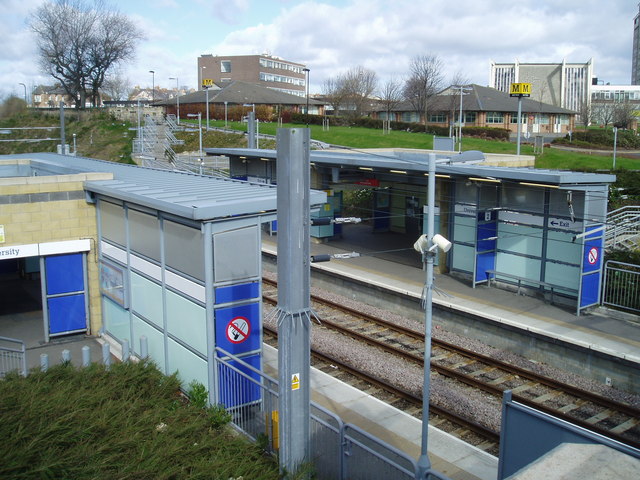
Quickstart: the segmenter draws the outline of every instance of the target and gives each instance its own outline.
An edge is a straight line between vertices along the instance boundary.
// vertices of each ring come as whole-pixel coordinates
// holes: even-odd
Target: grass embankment
[[[279,478],[277,462],[271,457],[265,456],[261,449],[219,422],[219,415],[185,402],[178,394],[179,383],[175,376],[165,377],[150,362],[114,364],[109,370],[98,364],[79,370],[70,365],[58,365],[45,373],[34,371],[26,378],[12,375],[0,382],[0,434],[3,444],[0,454],[0,478],[23,479],[57,479],[91,480],[224,479],[237,478],[270,480]]]
[[[65,111],[65,138],[70,150],[73,150],[73,134],[76,134],[76,148],[80,156],[127,163],[131,162],[132,141],[135,136],[135,131],[130,129],[131,125],[126,122],[119,122],[103,111],[70,111]],[[59,113],[46,111],[25,111],[0,120],[0,128],[33,127],[55,127],[51,130],[15,130],[0,135],[0,140],[19,139],[44,139],[40,141],[0,142],[0,154],[10,154],[40,152],[56,152],[57,146],[60,142],[60,120]],[[50,137],[54,140],[43,140]]]
[[[323,131],[322,127],[317,125],[310,125],[312,138],[326,143],[357,148],[404,148],[431,149],[433,145],[433,135],[400,131],[393,131],[389,134],[383,134],[381,130],[377,130],[359,127],[332,127],[327,131]],[[542,155],[536,155],[536,168],[576,170],[608,170],[612,168],[612,154],[591,154],[584,151],[572,151],[551,147],[546,147]],[[477,138],[463,137],[463,150],[478,150],[489,153],[517,154],[517,145],[511,142],[487,140]],[[618,151],[616,163],[616,168],[633,170],[640,169],[640,159],[624,157],[624,151]],[[278,127],[276,123],[260,123],[259,127],[260,133],[275,135]],[[245,132],[248,124],[240,122],[228,122],[229,128]],[[521,155],[533,155],[533,146],[525,143],[521,145]],[[224,121],[210,121],[210,126],[223,127]],[[305,127],[299,124],[284,124],[284,128]],[[240,145],[246,148],[246,140]],[[265,146],[260,148],[270,148]]]

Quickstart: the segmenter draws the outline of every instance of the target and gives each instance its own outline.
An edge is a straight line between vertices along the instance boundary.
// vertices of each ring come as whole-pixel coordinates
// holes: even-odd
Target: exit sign
[[[515,97],[513,96],[522,97],[530,97],[531,93],[531,83],[510,83],[510,96]]]

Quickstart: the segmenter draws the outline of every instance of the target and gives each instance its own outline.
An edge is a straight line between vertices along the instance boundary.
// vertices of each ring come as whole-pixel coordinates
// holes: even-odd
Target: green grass
[[[0,433],[3,443],[0,453],[0,478],[23,479],[125,480],[188,479],[222,479],[237,478],[270,480],[279,478],[278,465],[273,457],[265,455],[261,449],[227,427],[219,427],[211,411],[186,403],[178,393],[179,383],[175,376],[164,376],[150,362],[114,364],[109,370],[98,364],[79,370],[69,365],[60,365],[52,368],[46,373],[35,371],[26,378],[11,376],[0,382]]]

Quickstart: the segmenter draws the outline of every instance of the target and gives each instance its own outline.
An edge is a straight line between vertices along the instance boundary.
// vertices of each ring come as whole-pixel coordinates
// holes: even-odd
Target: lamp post
[[[21,84],[24,88],[24,100],[28,107],[29,104],[27,98],[27,92],[26,85],[23,83],[19,83],[20,86]]]
[[[151,70],[148,72],[152,74],[152,103],[156,102],[155,101],[155,71]]]
[[[170,80],[176,79],[176,92],[177,112],[177,123],[179,126],[180,122],[180,111],[179,90],[179,81],[178,77],[169,77]]]
[[[225,128],[227,128],[227,117],[228,119],[227,112],[228,102],[226,101],[224,102],[225,108]]]
[[[463,95],[465,95],[467,91],[471,91],[471,88],[460,85],[459,87],[454,87],[460,89],[460,103],[458,132],[459,152],[461,152],[462,146],[462,134],[463,112]]]
[[[306,76],[306,123],[307,129],[309,126],[309,79],[310,69],[308,68],[304,68],[303,71],[305,72]]]
[[[201,116],[201,112],[197,113],[199,114],[187,114],[188,117],[196,117],[198,118],[199,132],[199,155],[201,158],[203,153],[202,148],[202,130],[201,125],[202,127]]]

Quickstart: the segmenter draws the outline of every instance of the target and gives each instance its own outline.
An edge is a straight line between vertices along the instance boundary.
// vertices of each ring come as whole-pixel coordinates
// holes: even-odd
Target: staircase
[[[607,227],[605,235],[605,248],[608,250],[616,249],[629,250],[635,250],[640,248],[640,206],[626,206],[610,212],[607,217]]]

